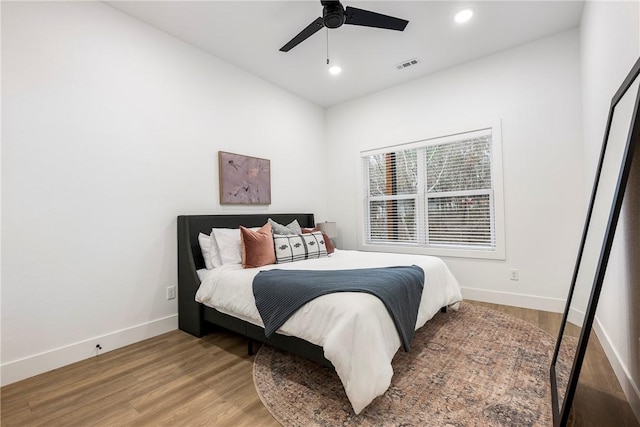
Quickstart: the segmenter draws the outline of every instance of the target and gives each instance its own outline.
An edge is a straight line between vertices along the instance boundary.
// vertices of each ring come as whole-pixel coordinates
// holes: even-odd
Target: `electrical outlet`
[[[171,300],[176,298],[176,291],[175,286],[168,286],[166,290],[167,296],[167,300]]]
[[[513,281],[518,281],[519,279],[519,270],[517,269],[510,269],[510,279]]]

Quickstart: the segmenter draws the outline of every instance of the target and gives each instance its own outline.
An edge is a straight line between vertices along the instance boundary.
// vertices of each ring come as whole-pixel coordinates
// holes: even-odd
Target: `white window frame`
[[[359,200],[358,207],[358,249],[365,251],[419,254],[450,257],[505,260],[505,232],[504,209],[501,120],[496,120],[490,125],[483,124],[474,126],[464,126],[453,130],[435,133],[431,136],[418,141],[386,146],[375,149],[361,151],[358,157]],[[494,231],[495,245],[494,249],[430,245],[426,242],[411,243],[405,242],[366,242],[370,199],[366,193],[369,184],[364,167],[363,158],[371,155],[403,150],[454,141],[471,136],[475,133],[491,131],[491,149],[492,157],[491,161],[493,197],[491,199],[493,207],[492,227]],[[391,199],[406,198],[416,199],[416,214],[422,216],[426,207],[425,198],[429,197],[423,190],[416,194],[378,197],[382,199],[387,197]],[[445,193],[439,193],[433,197],[444,197]],[[428,233],[418,232],[419,236],[426,236]],[[419,188],[424,188],[424,183],[419,183]],[[419,168],[421,160],[422,156],[418,156]],[[478,190],[473,193],[478,195]]]

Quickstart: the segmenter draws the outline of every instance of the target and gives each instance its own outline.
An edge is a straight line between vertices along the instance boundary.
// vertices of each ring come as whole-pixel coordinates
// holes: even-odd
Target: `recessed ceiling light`
[[[329,73],[332,75],[336,75],[340,74],[342,70],[340,66],[336,65],[334,65],[329,68]]]
[[[455,22],[456,22],[460,24],[464,23],[470,20],[473,15],[473,10],[471,9],[464,9],[458,12],[457,12],[455,16],[454,17]]]

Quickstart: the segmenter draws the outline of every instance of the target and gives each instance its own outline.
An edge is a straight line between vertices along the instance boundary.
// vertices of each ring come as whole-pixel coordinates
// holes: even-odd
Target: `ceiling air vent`
[[[401,70],[411,66],[418,64],[418,60],[415,58],[413,59],[407,60],[402,62],[402,63],[396,65],[397,69]]]

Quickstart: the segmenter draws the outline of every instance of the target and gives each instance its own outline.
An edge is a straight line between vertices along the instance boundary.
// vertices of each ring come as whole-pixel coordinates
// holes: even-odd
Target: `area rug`
[[[509,426],[552,426],[549,374],[549,366],[554,348],[555,339],[535,326],[514,317],[472,304],[462,303],[459,310],[439,313],[416,333],[409,353],[399,350],[392,362],[394,373],[390,388],[356,416],[334,370],[289,353],[264,345],[256,356],[254,364],[254,383],[261,400],[273,416],[284,426]]]

